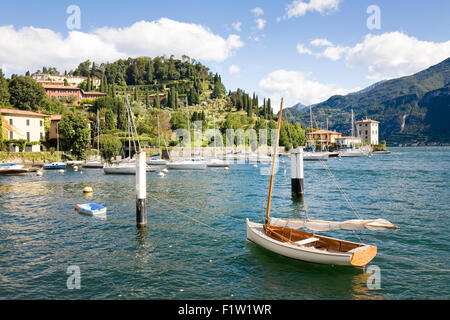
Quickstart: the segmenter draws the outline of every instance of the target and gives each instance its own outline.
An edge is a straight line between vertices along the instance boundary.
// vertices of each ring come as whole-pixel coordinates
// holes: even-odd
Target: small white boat
[[[201,160],[196,161],[192,160],[183,160],[179,161],[170,162],[167,164],[167,168],[173,170],[203,170],[207,168],[207,164],[205,161]]]
[[[90,161],[84,164],[83,163],[83,168],[92,169],[99,169],[103,168],[105,164],[103,162],[94,160],[95,161]]]
[[[304,152],[303,155],[303,160],[306,161],[327,161],[329,157],[328,154],[319,152]]]
[[[147,164],[150,165],[165,165],[169,162],[167,160],[158,158],[150,158],[147,160]]]
[[[20,175],[29,172],[29,170],[28,168],[24,168],[24,165],[22,164],[7,163],[5,164],[0,164],[0,175]]]
[[[79,213],[93,216],[94,215],[105,215],[107,211],[107,208],[103,206],[96,204],[91,203],[87,204],[78,204],[75,206],[75,210]]]
[[[339,151],[339,157],[359,157],[368,156],[369,154],[369,153],[364,151],[358,150],[341,150],[343,151]]]
[[[227,161],[215,158],[207,160],[207,167],[227,167],[229,166],[229,162]]]
[[[74,160],[72,161],[68,161],[66,162],[67,166],[76,166],[81,165],[85,162],[81,160]]]

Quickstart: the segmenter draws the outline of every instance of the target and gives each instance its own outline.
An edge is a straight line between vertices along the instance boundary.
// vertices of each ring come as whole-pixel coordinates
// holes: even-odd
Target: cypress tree
[[[159,95],[159,91],[157,90],[154,101],[154,108],[159,109],[160,109],[160,102]]]

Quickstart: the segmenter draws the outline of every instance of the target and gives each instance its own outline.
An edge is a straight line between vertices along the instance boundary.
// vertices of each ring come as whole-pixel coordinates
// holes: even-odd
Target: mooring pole
[[[299,146],[299,148],[291,150],[291,185],[292,197],[298,198],[304,196],[304,190],[303,159],[303,148]]]
[[[136,168],[136,219],[137,227],[140,228],[146,227],[147,223],[146,202],[146,152],[139,151],[137,155]]]

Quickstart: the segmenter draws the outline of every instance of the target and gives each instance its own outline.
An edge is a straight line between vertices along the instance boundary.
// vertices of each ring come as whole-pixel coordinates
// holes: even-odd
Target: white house
[[[361,144],[361,139],[360,137],[344,136],[335,139],[336,145],[349,147],[350,146],[354,146],[360,144]]]
[[[45,118],[50,117],[50,116],[35,112],[21,110],[7,109],[0,109],[1,121],[2,121],[3,137],[4,140],[11,139],[23,139],[28,141],[26,142],[37,142],[45,139],[45,135],[44,122]],[[39,143],[35,145],[27,146],[25,151],[30,151],[37,152],[41,151]],[[11,147],[11,152],[15,152],[19,151],[18,146],[14,147]]]
[[[356,122],[357,135],[360,137],[363,143],[368,143],[372,145],[378,145],[379,143],[379,122],[374,120],[369,119],[366,117],[367,118]]]

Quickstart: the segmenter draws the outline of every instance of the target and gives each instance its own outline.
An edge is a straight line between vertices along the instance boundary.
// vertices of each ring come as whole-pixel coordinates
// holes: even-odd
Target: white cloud
[[[240,68],[239,67],[235,65],[231,65],[228,69],[229,73],[232,74],[238,73],[240,72]]]
[[[270,73],[267,77],[263,79],[259,82],[259,86],[272,100],[272,105],[276,106],[281,97],[284,97],[287,106],[300,102],[308,105],[321,102],[329,98],[330,96],[338,94],[343,95],[360,90],[360,88],[348,89],[339,88],[333,84],[326,84],[315,81],[311,79],[311,73],[284,70],[283,68]]]
[[[363,41],[353,46],[329,46],[320,53],[311,53],[312,55],[329,58],[334,61],[344,58],[347,65],[352,68],[355,67],[366,66],[369,72],[368,78],[377,80],[408,75],[418,72],[444,60],[450,56],[450,41],[440,42],[423,41],[400,32],[391,32],[378,35],[367,34]],[[299,53],[308,53],[306,48],[305,51]]]
[[[200,25],[181,22],[165,18],[154,21],[139,21],[128,27],[120,28],[112,28],[106,27],[94,30],[88,33],[73,31],[66,37],[49,29],[26,27],[17,30],[12,26],[0,26],[0,60],[4,66],[5,71],[9,73],[16,72],[33,71],[46,65],[57,67],[60,71],[73,69],[82,61],[89,59],[100,63],[128,57],[144,56],[173,55],[180,57],[185,54],[193,58],[209,61],[222,62],[234,54],[236,50],[242,47],[243,43],[238,35],[232,34],[225,38],[213,33],[207,28]]]
[[[242,22],[239,21],[235,23],[232,23],[232,26],[236,31],[241,32],[241,30]]]
[[[298,53],[302,54],[306,54],[313,55],[313,53],[310,49],[306,48],[301,44],[297,44],[296,48],[298,52]]]
[[[266,22],[266,20],[262,19],[258,18],[260,19],[256,19],[257,27],[260,30],[264,29]]]
[[[326,39],[322,39],[318,38],[319,39],[315,39],[310,42],[311,45],[317,47],[326,47],[334,45],[331,42]]]
[[[298,17],[305,15],[309,11],[316,11],[320,13],[325,13],[333,10],[337,10],[341,0],[309,0],[309,2],[305,2],[301,0],[295,0],[286,7],[286,14],[287,18]]]
[[[263,8],[262,10],[260,7],[257,7],[251,10],[251,12],[256,16],[260,16],[264,14]]]

